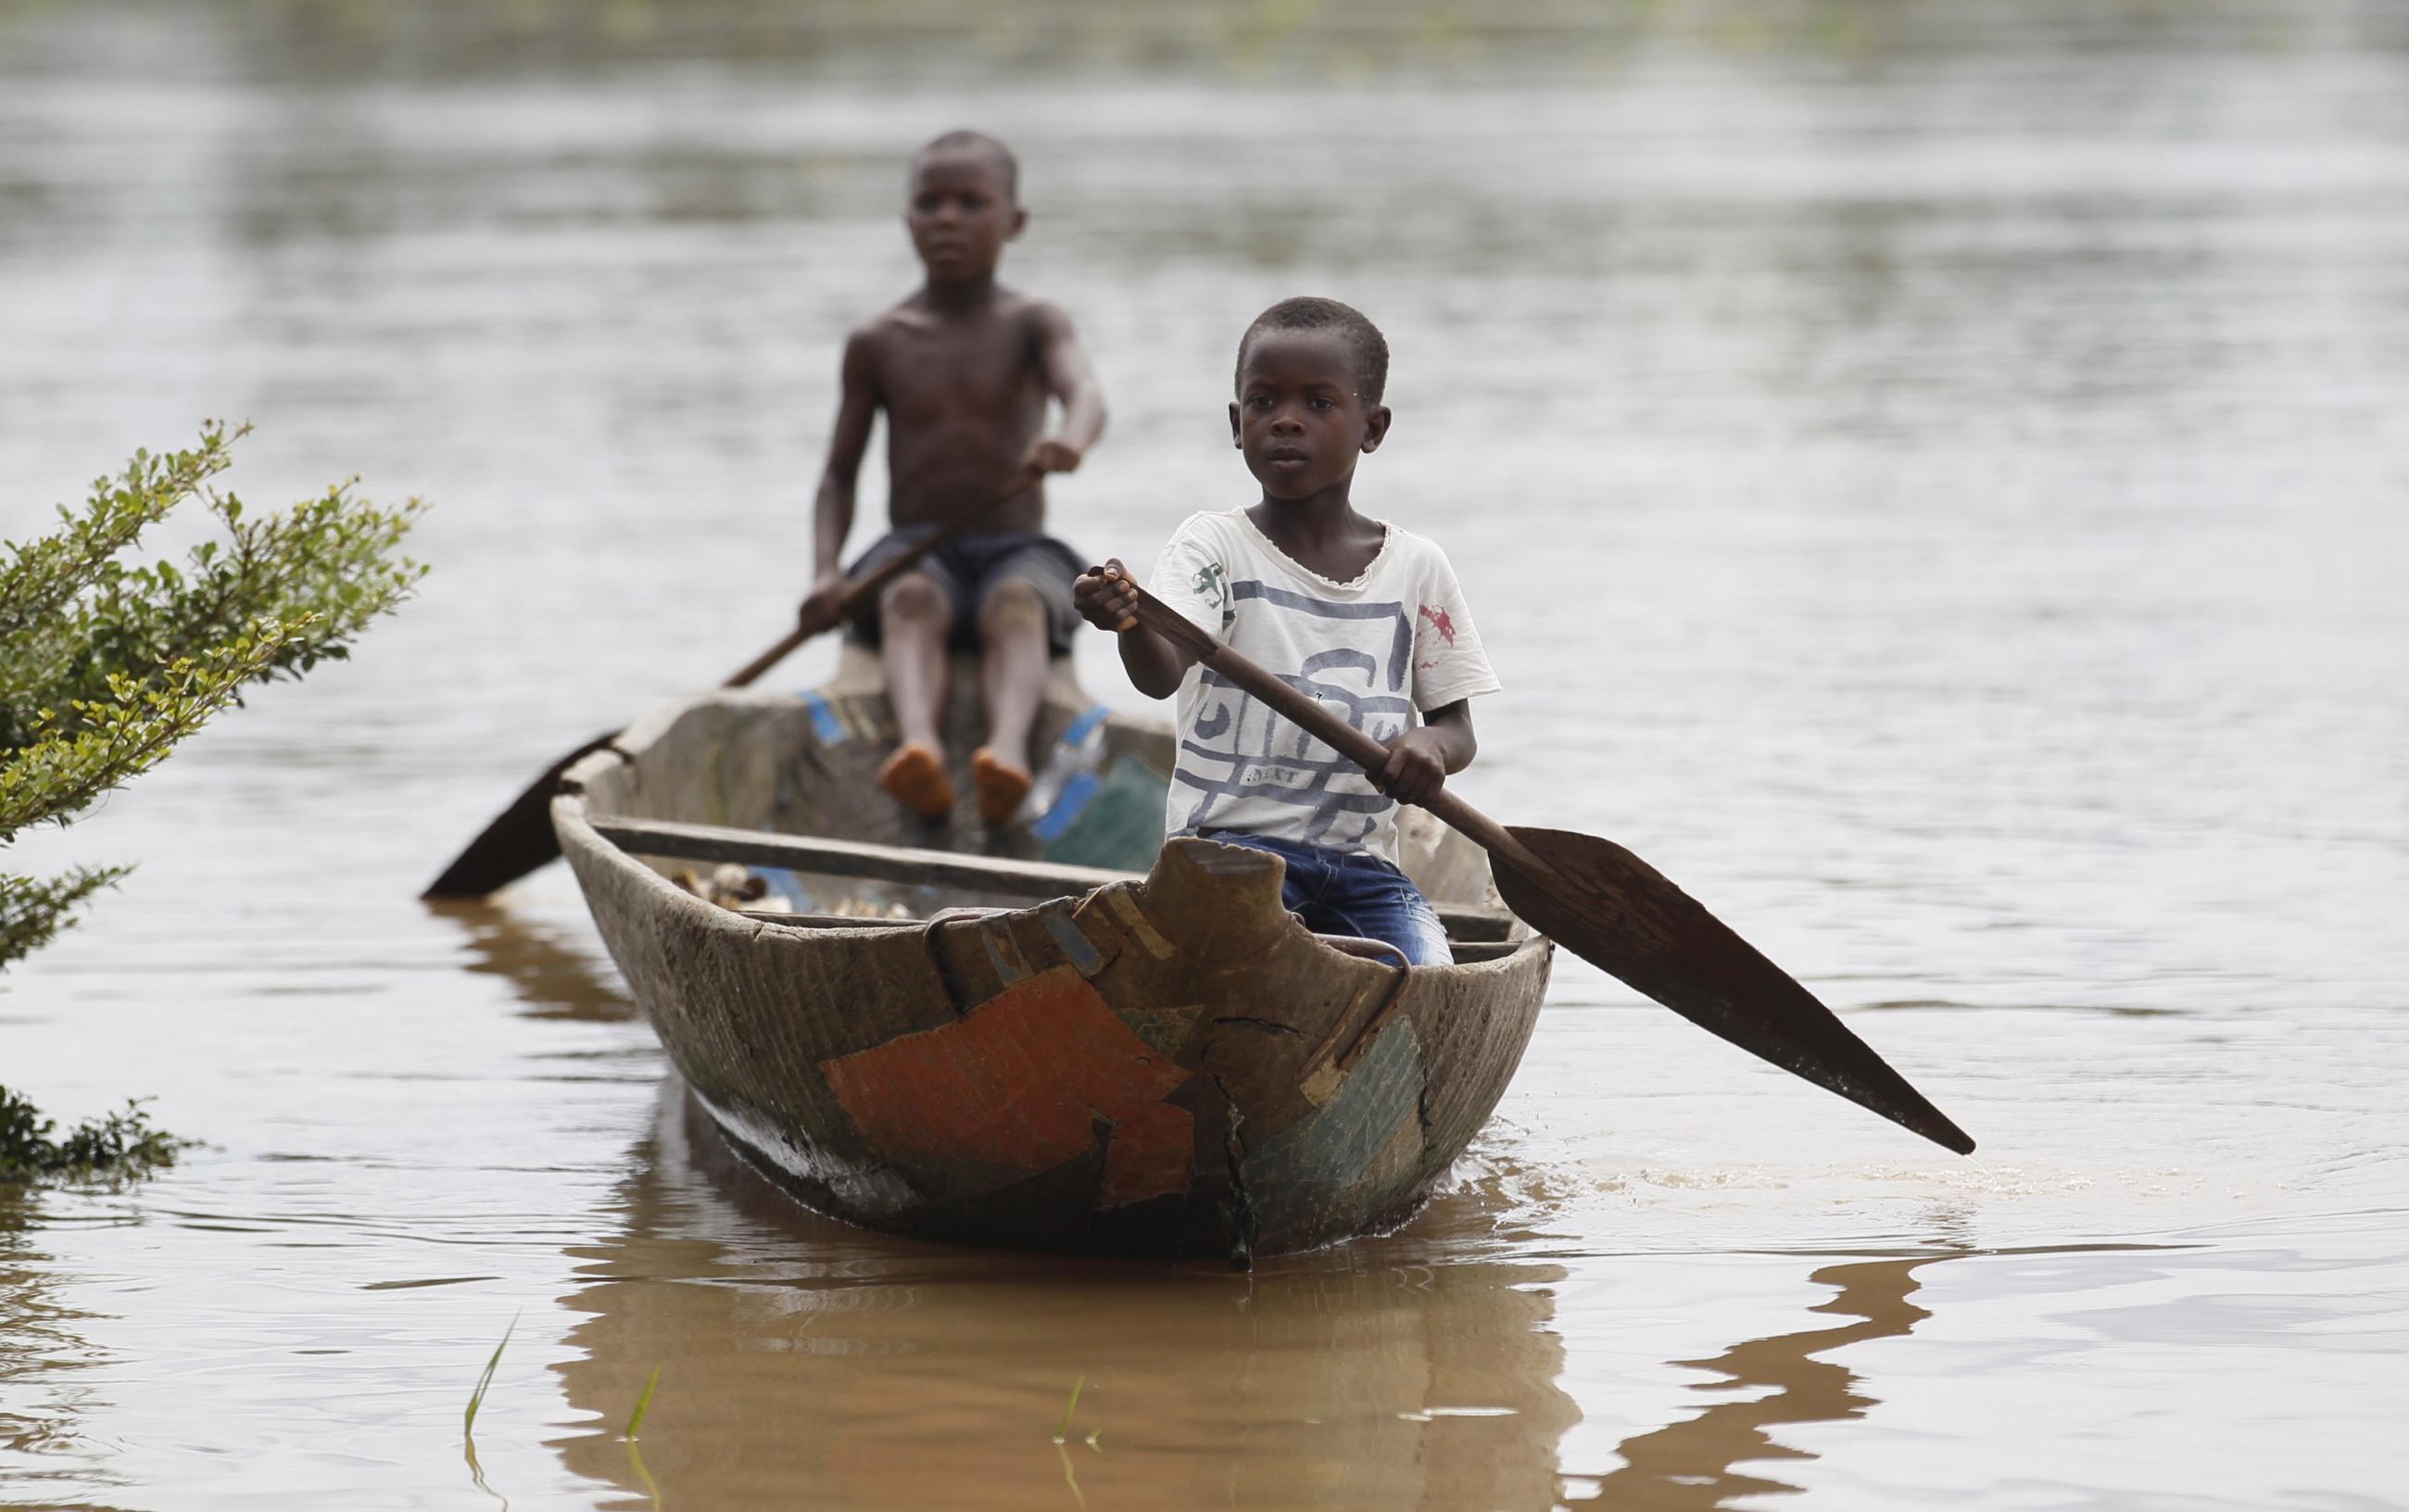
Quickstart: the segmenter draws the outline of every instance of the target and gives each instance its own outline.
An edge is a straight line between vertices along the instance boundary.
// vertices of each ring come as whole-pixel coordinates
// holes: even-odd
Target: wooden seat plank
[[[1144,880],[1140,872],[855,842],[718,826],[597,815],[590,822],[602,837],[632,854],[682,859],[772,866],[801,872],[972,890],[1038,899],[1075,895],[1116,883]],[[1471,942],[1507,940],[1513,921],[1506,910],[1460,904],[1434,903],[1450,939]]]

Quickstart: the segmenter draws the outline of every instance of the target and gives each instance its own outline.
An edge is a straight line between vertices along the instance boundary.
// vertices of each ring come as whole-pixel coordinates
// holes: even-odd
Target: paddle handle
[[[723,688],[732,689],[745,687],[801,645],[811,636],[799,626],[720,684]]]
[[[951,516],[925,540],[916,542],[851,585],[840,599],[834,626],[844,624],[898,577],[910,570],[932,552],[1009,499],[1033,486],[1043,473],[1032,471],[1022,474],[1002,492]],[[723,682],[723,688],[744,688],[817,633],[799,626]]]
[[[1132,612],[1139,625],[1168,641],[1363,769],[1376,775],[1390,758],[1388,746],[1324,708],[1319,701],[1202,629],[1124,575],[1123,580],[1136,599]],[[1489,852],[1541,876],[1553,871],[1507,829],[1445,787],[1421,806]]]

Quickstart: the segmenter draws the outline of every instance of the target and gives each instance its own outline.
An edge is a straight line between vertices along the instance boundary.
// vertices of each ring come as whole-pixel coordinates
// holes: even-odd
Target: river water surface
[[[0,534],[20,538],[136,447],[180,445],[205,415],[256,422],[232,481],[264,505],[357,474],[372,497],[427,496],[426,591],[344,665],[267,693],[84,825],[19,846],[12,867],[139,859],[84,925],[0,985],[0,1081],[70,1116],[138,1094],[206,1147],[145,1187],[0,1198],[0,1505],[124,1508],[388,1507],[2368,1508],[2409,1504],[2409,33],[2396,9],[2333,5],[1662,5],[1601,27],[1581,8],[1391,7],[1373,23],[1306,6],[945,11],[744,5],[86,4],[0,6]],[[845,326],[912,281],[896,209],[908,150],[960,122],[1016,143],[1034,219],[1006,276],[1069,305],[1107,383],[1112,432],[1055,500],[1060,529],[1090,552],[1146,560],[1183,513],[1248,500],[1221,413],[1236,332],[1276,296],[1337,294],[1388,328],[1396,430],[1359,476],[1358,501],[1447,543],[1504,676],[1465,791],[1500,817],[1610,834],[1652,859],[1808,982],[1983,1142],[1961,1160],[1743,1057],[1566,957],[1522,1074],[1446,1196],[1400,1233],[1237,1274],[983,1254],[886,1241],[811,1217],[728,1162],[697,1124],[557,868],[484,907],[430,911],[413,894],[557,750],[734,667],[782,630],[808,564],[808,500]],[[512,1320],[512,1337],[464,1454],[463,1404]],[[1100,636],[1082,654],[1100,696],[1136,708]],[[640,1445],[619,1432],[657,1366]]]

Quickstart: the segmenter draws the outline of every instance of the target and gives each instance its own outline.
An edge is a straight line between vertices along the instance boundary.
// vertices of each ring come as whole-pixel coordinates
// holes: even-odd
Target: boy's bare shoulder
[[[882,374],[887,371],[900,341],[916,327],[927,324],[926,311],[916,310],[914,297],[907,297],[894,305],[873,312],[855,324],[847,334],[844,349],[844,367],[858,382],[875,388],[883,385]]]
[[[916,308],[916,296],[908,296],[895,304],[873,312],[858,323],[848,334],[848,345],[858,344],[874,347],[890,340],[899,333],[926,321],[926,311]]]
[[[1014,295],[1017,305],[1016,315],[1032,333],[1048,336],[1067,334],[1071,331],[1072,324],[1068,315],[1060,306],[1049,300],[1031,295]]]
[[[1068,314],[1051,300],[1017,294],[1009,315],[1027,360],[1035,366],[1048,363],[1054,354],[1078,346],[1077,338]]]

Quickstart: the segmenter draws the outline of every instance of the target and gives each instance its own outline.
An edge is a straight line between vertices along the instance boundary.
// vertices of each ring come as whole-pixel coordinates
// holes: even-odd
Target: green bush
[[[348,482],[278,513],[253,514],[211,483],[229,466],[232,434],[211,423],[195,449],[157,456],[140,451],[120,477],[96,481],[81,507],[59,506],[57,530],[0,548],[0,849],[36,825],[66,824],[104,796],[150,769],[255,684],[304,674],[322,661],[342,659],[368,624],[405,600],[425,569],[398,554],[421,504],[383,510],[353,497]],[[151,1126],[138,1102],[52,1139],[55,1126],[22,1096],[0,1087],[0,1185],[139,1175],[172,1162],[184,1142]],[[128,868],[98,865],[39,879],[0,871],[0,971],[51,939],[92,894],[123,877]],[[197,495],[220,527],[178,563],[136,559],[143,531]]]
[[[140,1176],[171,1164],[189,1144],[151,1126],[138,1101],[130,1101],[123,1111],[79,1125],[62,1140],[52,1140],[55,1121],[43,1117],[28,1100],[0,1086],[0,1186],[55,1180],[88,1181]]]
[[[321,661],[342,659],[366,626],[404,600],[425,570],[398,554],[421,504],[383,510],[353,497],[347,482],[281,512],[254,515],[210,482],[229,466],[232,434],[212,423],[195,449],[158,455],[138,452],[120,478],[97,480],[81,507],[59,506],[60,528],[0,552],[0,848],[37,824],[65,824],[106,794],[150,769],[254,684],[305,673]],[[82,867],[45,880],[0,871],[0,969],[21,958],[70,923],[77,905],[126,873],[123,867]],[[197,495],[221,528],[178,563],[132,561],[143,531]]]

